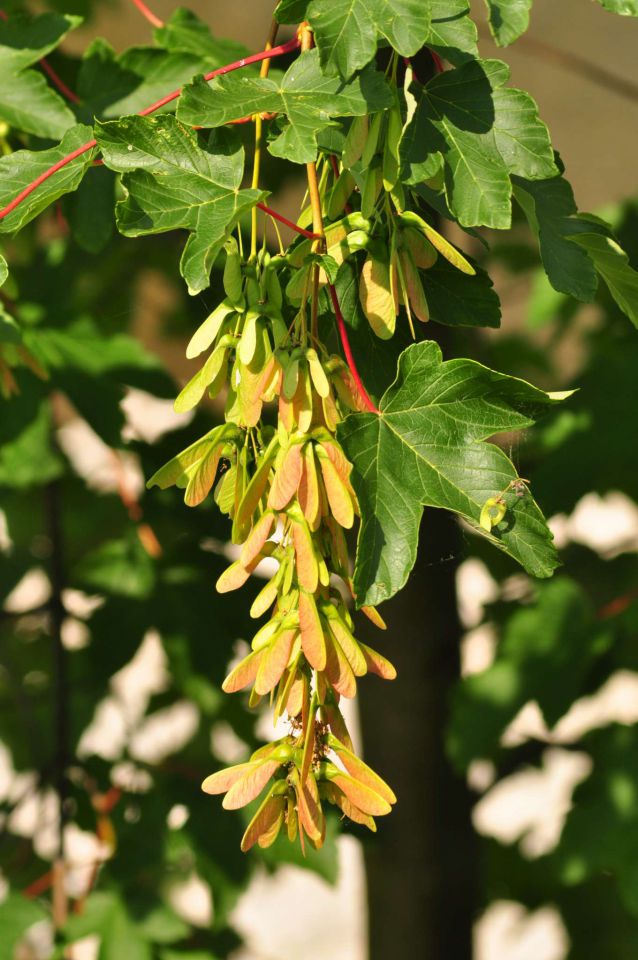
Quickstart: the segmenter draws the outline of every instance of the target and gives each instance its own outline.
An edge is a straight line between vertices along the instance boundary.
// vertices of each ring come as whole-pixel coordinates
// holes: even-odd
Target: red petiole
[[[88,152],[97,146],[97,141],[92,139],[67,155],[47,169],[34,180],[5,207],[0,212],[0,219],[4,218],[21,204],[32,193],[43,183],[61,169],[83,154]],[[212,71],[205,75],[204,79],[208,81],[214,78],[263,60],[281,56],[298,49],[300,40],[296,37],[286,43],[250,56]],[[182,91],[180,87],[138,113],[145,117],[178,98]]]
[[[0,219],[4,218],[20,205],[43,183],[74,160],[96,147],[97,141],[92,139],[68,154],[43,172],[0,211]],[[366,408],[371,412],[376,414],[380,412],[375,406],[369,396],[358,372],[349,341],[335,286],[329,283],[329,291],[347,364]],[[282,56],[299,48],[300,44],[299,36],[288,42],[245,58],[212,71],[204,76],[206,81],[263,60]],[[319,239],[317,234],[300,227],[292,221],[263,204],[258,202],[257,207],[268,215],[309,239]],[[137,114],[145,117],[178,98],[182,92],[181,88],[170,93]]]
[[[299,234],[309,239],[315,240],[320,239],[320,235],[305,229],[299,226],[292,221],[260,202],[259,201],[256,205],[260,210],[293,230]]]
[[[132,1],[142,15],[150,24],[156,28],[160,28],[165,26],[164,21],[157,17],[142,0],[132,0]]]
[[[329,283],[328,288],[336,319],[343,350],[348,367],[363,401],[369,412],[376,414],[380,414],[380,410],[375,406],[368,394],[361,378],[358,372],[350,344],[345,323],[339,301],[337,291],[333,284]]]

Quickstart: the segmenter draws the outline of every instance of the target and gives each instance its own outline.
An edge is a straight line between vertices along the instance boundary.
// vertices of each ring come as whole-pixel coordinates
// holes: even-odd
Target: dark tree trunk
[[[418,560],[407,587],[381,610],[388,623],[388,643],[382,647],[398,668],[398,679],[386,685],[372,678],[359,685],[365,758],[392,786],[399,798],[392,815],[378,820],[379,833],[367,843],[365,853],[369,895],[370,960],[470,960],[472,953],[472,923],[475,906],[475,842],[470,819],[470,797],[463,779],[454,774],[445,756],[444,743],[451,689],[459,675],[460,626],[457,613],[455,578],[460,535],[452,516],[431,509],[425,512]],[[379,646],[379,632],[360,623],[359,632],[363,640]]]

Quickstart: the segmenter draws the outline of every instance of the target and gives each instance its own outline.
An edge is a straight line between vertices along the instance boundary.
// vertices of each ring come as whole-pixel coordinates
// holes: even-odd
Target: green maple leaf
[[[96,135],[106,165],[123,175],[122,180],[127,196],[116,206],[119,231],[127,236],[138,236],[183,228],[190,232],[181,260],[181,271],[192,294],[208,287],[213,262],[239,218],[266,195],[259,190],[241,190],[244,164],[244,152],[235,131],[216,131],[205,147],[200,146],[197,134],[182,124],[172,115],[156,118],[130,117],[97,125]]]
[[[275,17],[279,23],[292,23],[297,24],[302,22],[306,17],[306,10],[308,6],[309,0],[279,0],[275,13]]]
[[[449,326],[479,326],[499,328],[501,319],[500,302],[489,275],[479,267],[475,265],[476,275],[472,276],[462,273],[440,256],[438,260],[430,269],[420,272],[430,312],[430,319]]]
[[[529,13],[533,0],[485,0],[489,15],[490,30],[498,46],[506,46],[512,43],[517,39],[529,28]]]
[[[245,77],[235,73],[219,77],[209,83],[200,78],[184,89],[176,114],[184,123],[207,127],[218,127],[245,116],[263,112],[284,115],[289,120],[282,133],[268,146],[271,154],[299,163],[307,163],[317,159],[317,133],[331,125],[333,117],[362,115],[384,109],[392,104],[392,95],[381,74],[373,70],[364,71],[346,83],[335,77],[327,77],[321,71],[318,53],[314,50],[303,53],[292,65],[281,79]]]
[[[477,34],[475,25],[468,16],[469,8],[465,0],[345,0],[311,0],[306,9],[304,3],[280,3],[280,16],[290,19],[295,11],[298,20],[306,16],[312,27],[323,67],[329,73],[337,72],[343,77],[348,77],[369,63],[374,57],[379,44],[386,42],[403,57],[412,57],[425,45],[435,49],[453,63],[460,63],[469,56],[477,56]]]
[[[394,595],[405,583],[415,561],[421,516],[425,505],[455,511],[479,531],[480,513],[487,500],[506,490],[517,478],[515,467],[499,447],[483,441],[497,433],[526,427],[555,402],[549,395],[521,380],[503,375],[465,358],[443,362],[439,346],[430,340],[410,346],[400,357],[397,378],[380,402],[380,415],[364,413],[350,416],[339,426],[338,437],[354,467],[352,478],[362,512],[354,577],[358,604],[376,604]],[[519,562],[529,574],[548,578],[558,563],[551,533],[529,490],[519,497],[514,492],[505,496],[508,511],[489,536],[494,544]]]
[[[89,126],[77,125],[67,132],[60,144],[50,149],[37,151],[21,150],[0,158],[0,208],[14,200],[18,194],[51,166],[91,139],[92,131]],[[62,195],[76,189],[95,156],[97,150],[93,149],[79,156],[46,180],[13,211],[0,221],[0,232],[12,232],[21,228]]]
[[[56,47],[68,32],[80,24],[81,18],[56,14],[44,14],[33,19],[19,14],[6,21],[0,21],[0,118],[22,131],[53,139],[60,139],[76,121],[73,113],[59,94],[49,87],[46,78],[40,71],[28,69]]]
[[[620,15],[629,16],[638,16],[638,0],[598,0],[606,10]]]
[[[603,278],[613,298],[623,313],[638,327],[638,272],[630,266],[628,256],[616,241],[608,233],[594,232],[583,232],[570,237],[571,241],[586,251],[599,275]],[[584,219],[580,223],[588,223]]]
[[[514,194],[539,241],[540,253],[544,268],[554,289],[588,303],[594,298],[597,287],[596,269],[585,250],[569,241],[578,228],[577,208],[570,185],[561,175],[544,181],[533,182],[518,178],[514,178]]]
[[[437,76],[424,87],[413,85],[410,90],[413,110],[403,135],[400,149],[406,181],[415,184],[436,174],[442,158],[445,172],[445,192],[449,209],[463,226],[488,226],[504,230],[510,227],[512,186],[510,176],[514,174],[533,180],[553,177],[557,172],[547,126],[540,120],[534,100],[525,91],[503,87],[510,75],[507,65],[497,60],[469,62],[456,69]]]
[[[307,9],[307,17],[313,29],[323,66],[329,72],[338,72],[344,77],[348,77],[369,63],[375,55],[378,42],[384,39],[403,56],[412,56],[424,45],[430,32],[431,16],[430,3],[424,0],[321,0],[312,0]]]
[[[532,182],[515,178],[515,195],[539,241],[540,252],[545,272],[554,289],[585,302],[592,302],[598,288],[598,278],[602,277],[619,308],[638,327],[638,273],[630,264],[626,254],[615,240],[610,225],[591,214],[579,214],[569,184],[560,176],[546,181]]]
[[[470,11],[469,4],[464,0],[428,0],[431,12],[431,28],[425,44],[455,65],[459,65],[468,59],[478,57],[477,30],[475,23],[468,15]]]

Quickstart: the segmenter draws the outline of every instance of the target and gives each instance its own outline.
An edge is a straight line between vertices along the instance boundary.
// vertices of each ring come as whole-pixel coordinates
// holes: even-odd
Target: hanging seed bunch
[[[218,506],[232,521],[232,542],[241,546],[240,556],[221,574],[216,587],[221,594],[241,588],[265,558],[275,562],[276,570],[252,602],[251,617],[265,620],[253,637],[250,653],[231,670],[222,687],[228,694],[249,689],[251,707],[268,697],[276,717],[290,720],[290,735],[255,752],[250,761],[212,775],[202,785],[207,793],[226,793],[225,808],[243,807],[265,791],[262,803],[246,831],[241,847],[270,846],[284,827],[289,837],[320,848],[325,836],[324,804],[334,804],[349,818],[374,830],[374,817],[389,813],[396,796],[383,780],[356,756],[340,707],[341,698],[355,697],[358,679],[371,672],[388,681],[397,673],[385,656],[357,640],[347,598],[354,599],[346,534],[354,525],[359,506],[350,480],[351,467],[336,437],[337,425],[350,413],[370,409],[371,403],[350,366],[323,342],[319,320],[340,265],[353,256],[359,268],[359,300],[374,333],[383,340],[392,336],[402,306],[413,330],[413,316],[424,323],[430,317],[420,270],[431,268],[440,254],[466,273],[475,272],[467,260],[416,212],[406,210],[403,190],[397,183],[396,128],[402,117],[397,102],[391,109],[352,121],[341,158],[322,156],[315,172],[321,217],[311,205],[299,217],[301,229],[318,221],[321,232],[296,241],[275,257],[263,250],[245,260],[234,237],[227,241],[223,282],[226,296],[189,340],[187,358],[205,357],[204,363],[178,396],[174,407],[181,413],[192,409],[204,398],[225,394],[225,422],[178,455],[152,478],[149,484],[182,486],[188,506],[200,504],[213,489]],[[363,606],[362,611],[382,630],[386,626],[375,608]],[[227,467],[217,480],[221,461]]]
[[[332,803],[353,819],[374,829],[374,816],[388,813],[395,798],[388,786],[356,757],[339,705],[341,697],[355,697],[357,679],[370,672],[389,680],[397,674],[387,658],[355,639],[353,622],[344,595],[352,590],[345,532],[353,527],[359,507],[350,482],[351,468],[334,434],[343,415],[363,408],[348,367],[312,334],[309,288],[318,265],[299,247],[288,257],[259,256],[254,263],[242,263],[237,245],[233,239],[226,244],[225,299],[195,333],[186,350],[190,358],[207,352],[207,360],[177,398],[176,410],[191,410],[206,393],[213,397],[226,390],[225,421],[168,463],[149,481],[164,488],[173,484],[185,488],[185,502],[192,507],[202,502],[213,488],[218,506],[232,519],[232,541],[242,545],[240,557],[223,572],[216,585],[221,594],[242,587],[264,558],[275,560],[278,569],[257,595],[250,612],[255,619],[267,618],[253,638],[251,653],[230,672],[222,687],[229,693],[251,688],[250,704],[254,706],[267,696],[274,705],[275,719],[287,716],[295,733],[255,753],[250,762],[212,776],[203,784],[208,793],[228,792],[224,803],[229,809],[249,803],[270,783],[267,797],[247,830],[243,846],[272,843],[284,823],[291,839],[298,835],[319,847],[326,831],[322,803]],[[267,406],[276,411],[277,427],[268,425],[262,417]],[[380,629],[386,626],[374,608],[363,610]],[[220,460],[228,466],[215,486]],[[279,278],[285,273],[288,279],[285,291]]]

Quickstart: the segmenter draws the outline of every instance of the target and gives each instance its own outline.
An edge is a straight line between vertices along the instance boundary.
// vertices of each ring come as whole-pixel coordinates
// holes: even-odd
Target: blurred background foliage
[[[228,814],[198,790],[203,776],[255,749],[265,728],[241,699],[219,691],[230,660],[249,631],[247,592],[218,597],[212,587],[225,562],[226,525],[212,500],[190,512],[173,491],[146,493],[142,481],[219,419],[215,405],[191,419],[173,416],[170,404],[185,368],[182,349],[194,325],[215,302],[216,285],[203,297],[188,299],[176,272],[180,237],[121,240],[95,198],[115,189],[111,173],[97,169],[87,197],[82,190],[4,246],[11,277],[0,290],[0,356],[12,369],[0,411],[0,595],[0,713],[4,786],[0,793],[0,858],[4,898],[0,906],[0,959],[64,955],[64,943],[100,936],[100,960],[212,960],[229,956],[241,945],[230,915],[257,868],[273,871],[292,861],[335,883],[339,824],[332,822],[326,848],[304,859],[283,841],[267,852],[239,853],[243,814]],[[638,712],[623,723],[600,719],[587,726],[567,722],[582,699],[599,696],[616,677],[638,674],[638,545],[634,534],[601,544],[593,537],[570,535],[568,519],[585,496],[623,495],[630,509],[638,497],[638,446],[636,439],[638,344],[635,332],[603,288],[593,306],[582,307],[545,287],[532,240],[521,222],[487,254],[478,243],[472,251],[503,291],[520,284],[530,295],[499,332],[454,331],[446,334],[445,354],[469,356],[553,390],[579,388],[570,401],[522,439],[507,438],[517,466],[559,531],[564,567],[549,583],[532,583],[507,559],[464,530],[452,555],[454,569],[476,563],[491,587],[467,627],[486,632],[491,652],[484,666],[467,671],[449,693],[449,724],[440,733],[451,769],[468,782],[477,831],[471,863],[454,865],[473,874],[474,906],[448,899],[449,922],[470,923],[498,900],[516,901],[530,910],[554,904],[567,932],[569,960],[630,960],[638,949]],[[573,801],[554,845],[535,847],[524,829],[511,836],[482,835],[480,803],[518,776],[544,771],[557,752],[579,759]],[[60,795],[67,836],[73,829],[95,837],[96,846],[70,890],[74,907],[53,944],[25,946],[24,934],[48,918],[52,863],[60,855],[55,795]],[[604,212],[638,267],[638,203],[630,200]],[[175,893],[195,876],[209,893],[208,919],[190,915]],[[419,629],[428,644],[427,625],[409,624],[409,611],[390,608],[390,637]],[[408,723],[391,744],[406,766],[419,767]],[[266,173],[284,198],[300,191],[273,159]],[[55,53],[51,61],[69,83],[78,80],[78,59]],[[138,664],[136,702],[128,701],[125,681],[132,664]],[[90,14],[91,0],[63,1],[60,10]],[[373,852],[393,826],[382,823],[377,836],[362,840]],[[375,688],[366,694],[383,716],[385,694]],[[26,804],[35,804],[35,828],[24,828]],[[436,830],[436,823],[411,822],[414,834]],[[155,722],[167,732],[144,744]],[[511,726],[532,704],[532,721]],[[416,955],[406,942],[394,956]],[[424,940],[421,955],[437,957]],[[383,738],[382,723],[367,736]]]

